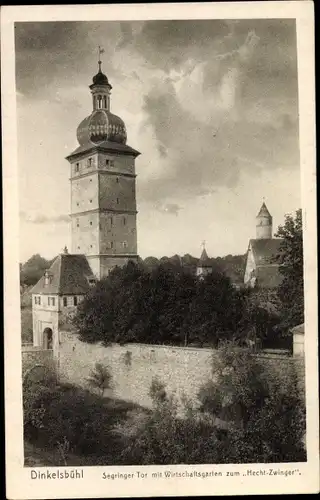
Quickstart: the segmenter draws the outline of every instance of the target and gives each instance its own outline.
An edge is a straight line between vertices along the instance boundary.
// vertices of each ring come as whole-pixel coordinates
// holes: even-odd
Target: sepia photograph
[[[301,475],[297,465],[307,463],[306,343],[305,228],[306,207],[303,200],[297,23],[294,17],[235,18],[230,12],[230,18],[148,19],[42,20],[14,22],[14,73],[15,77],[18,238],[20,306],[15,313],[20,319],[21,391],[23,466],[32,480],[46,479],[50,467],[58,467],[57,478],[81,479],[88,466],[119,466],[105,469],[103,479],[129,479],[133,469],[120,466],[166,466],[155,473],[159,479],[208,477],[197,465],[247,465],[245,476],[250,476],[251,465],[277,464],[268,475]],[[288,473],[281,464],[293,466]]]

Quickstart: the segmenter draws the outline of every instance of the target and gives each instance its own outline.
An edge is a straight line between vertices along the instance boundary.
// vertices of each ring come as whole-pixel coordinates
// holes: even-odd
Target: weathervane
[[[98,58],[99,72],[101,72],[101,65],[102,63],[100,57],[101,57],[101,53],[102,54],[106,51],[102,48],[100,47],[102,46],[98,46]]]

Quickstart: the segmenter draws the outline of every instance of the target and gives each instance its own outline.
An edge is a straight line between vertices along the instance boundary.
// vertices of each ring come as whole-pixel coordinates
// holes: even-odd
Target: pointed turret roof
[[[266,205],[264,201],[257,216],[258,217],[267,217],[271,218],[271,214],[270,214]]]
[[[200,258],[198,262],[198,267],[212,267],[212,265],[210,260],[208,256],[205,248],[203,248]]]

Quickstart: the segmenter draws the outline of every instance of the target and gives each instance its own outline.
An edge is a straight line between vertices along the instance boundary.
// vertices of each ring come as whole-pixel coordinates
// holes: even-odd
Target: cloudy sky
[[[245,253],[249,238],[255,237],[255,218],[264,197],[274,220],[274,229],[283,222],[284,214],[300,208],[300,177],[299,168],[296,36],[294,20],[245,20],[237,21],[213,20],[207,21],[81,22],[16,23],[15,27],[19,178],[20,182],[20,257],[23,262],[36,252],[48,258],[61,251],[65,244],[70,245],[69,211],[70,207],[69,164],[64,158],[77,147],[76,128],[83,118],[91,113],[91,96],[88,86],[97,70],[97,48],[100,44],[105,50],[102,67],[113,87],[111,105],[112,112],[122,117],[127,126],[128,144],[142,153],[137,160],[138,250],[141,257],[191,253],[196,256],[200,253],[201,242],[205,240],[208,253],[212,256]]]

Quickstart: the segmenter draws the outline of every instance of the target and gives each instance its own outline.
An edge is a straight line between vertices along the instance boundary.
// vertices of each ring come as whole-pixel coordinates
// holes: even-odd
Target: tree
[[[276,236],[283,239],[277,259],[280,265],[279,270],[283,277],[282,283],[279,285],[278,294],[281,306],[282,327],[287,329],[304,322],[304,292],[303,269],[303,239],[302,216],[302,209],[296,211],[295,217],[287,214],[284,225],[279,226]]]
[[[22,265],[20,265],[20,283],[28,286],[35,285],[42,276],[45,270],[49,268],[55,259],[47,260],[42,257],[38,254],[35,254],[25,263]]]

